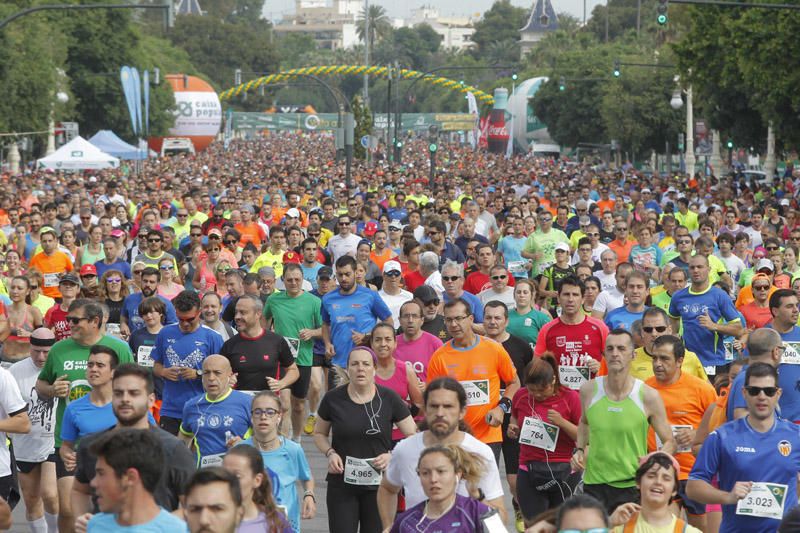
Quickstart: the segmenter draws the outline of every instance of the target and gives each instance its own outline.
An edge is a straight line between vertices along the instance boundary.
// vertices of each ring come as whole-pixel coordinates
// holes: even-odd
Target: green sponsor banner
[[[429,127],[433,125],[437,125],[440,131],[447,131],[472,130],[475,126],[475,119],[473,115],[466,113],[405,113],[402,115],[401,130],[404,132],[408,131],[427,132]],[[387,115],[379,113],[374,115],[374,124],[376,128],[383,129],[387,128]],[[396,120],[393,114],[389,123],[393,128]]]
[[[315,114],[299,113],[274,113],[232,112],[232,126],[234,130],[304,130],[308,131],[319,130],[336,130],[338,117],[337,113],[319,113]],[[402,115],[402,125],[401,130],[405,132],[410,131],[427,132],[430,126],[435,125],[442,131],[467,131],[472,130],[476,122],[472,115],[465,113],[407,113]],[[387,125],[387,114],[375,114],[374,119],[374,127],[380,129],[385,129]],[[389,123],[394,127],[394,115]]]

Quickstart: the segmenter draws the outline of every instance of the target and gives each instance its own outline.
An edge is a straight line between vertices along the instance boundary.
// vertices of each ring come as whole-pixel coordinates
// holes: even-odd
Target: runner
[[[122,335],[129,337],[132,332],[144,326],[144,322],[138,313],[139,305],[143,299],[155,296],[164,302],[166,310],[166,324],[174,324],[178,322],[173,303],[169,300],[157,294],[158,283],[160,280],[160,271],[152,267],[148,267],[141,270],[141,277],[140,292],[135,292],[125,297],[121,314],[121,324],[120,326]]]
[[[376,498],[376,491],[391,457],[391,430],[394,423],[406,437],[416,432],[416,427],[406,405],[394,392],[375,383],[375,355],[368,347],[356,347],[347,359],[348,384],[329,391],[323,398],[320,405],[314,435],[315,446],[328,458],[327,493],[327,508],[338,510],[327,515],[330,533],[351,533],[361,527],[363,531],[380,531],[380,523]]]
[[[442,346],[442,341],[426,331],[422,331],[424,307],[419,300],[412,300],[402,305],[400,309],[400,322],[402,326],[402,333],[397,335],[394,353],[397,360],[411,364],[418,379],[424,384],[427,380],[427,369],[433,353]]]
[[[196,292],[184,290],[173,301],[175,306],[178,323],[166,326],[157,334],[155,346],[150,355],[154,362],[153,371],[156,376],[164,380],[163,399],[159,424],[163,429],[177,436],[181,422],[184,407],[187,402],[203,393],[201,379],[203,362],[208,355],[219,353],[223,343],[220,334],[200,326],[200,308],[201,302]]]
[[[284,264],[283,279],[286,289],[273,295],[264,306],[263,315],[268,325],[273,322],[275,333],[284,337],[288,344],[299,373],[297,380],[290,385],[292,410],[291,417],[293,439],[299,443],[305,417],[305,401],[309,390],[313,365],[313,350],[314,339],[322,337],[321,320],[321,302],[319,298],[302,290],[303,274],[301,267],[296,264]],[[291,364],[285,368],[291,368]]]
[[[582,308],[584,287],[582,282],[573,276],[563,279],[558,289],[558,303],[562,310],[560,316],[547,324],[540,330],[534,352],[538,356],[550,351],[557,357],[559,364],[559,379],[562,384],[574,390],[580,389],[600,368],[600,361],[603,356],[608,328],[601,320],[583,315]]]
[[[444,310],[445,322],[452,338],[434,353],[428,366],[427,378],[429,382],[441,376],[451,376],[458,380],[466,390],[468,399],[465,420],[472,428],[474,436],[491,447],[498,462],[503,439],[501,427],[505,413],[510,412],[511,399],[519,388],[519,379],[511,359],[503,347],[495,342],[479,336],[472,331],[473,316],[466,301],[458,299],[446,304]],[[501,381],[506,384],[505,392],[500,396]]]
[[[671,454],[675,449],[675,441],[667,420],[663,402],[656,391],[630,375],[629,367],[633,358],[634,346],[631,334],[625,330],[614,330],[608,334],[605,345],[605,355],[609,368],[609,375],[593,379],[581,385],[580,394],[582,416],[579,423],[575,449],[571,460],[573,468],[584,470],[584,493],[599,499],[610,513],[619,505],[638,500],[638,491],[635,485],[635,474],[638,458],[647,453],[647,431],[651,425],[663,444],[662,450]]]
[[[483,493],[485,503],[497,510],[505,520],[502,485],[492,449],[462,429],[467,406],[467,397],[464,388],[454,378],[442,377],[429,382],[423,396],[424,410],[427,429],[399,442],[393,451],[388,467],[378,490],[378,508],[384,529],[390,527],[395,518],[397,510],[397,495],[403,489],[407,509],[425,501],[425,496],[417,468],[422,451],[431,446],[457,445],[465,451],[481,458],[486,470],[470,487],[464,479],[458,484],[457,493],[465,496],[476,490]]]
[[[30,356],[14,364],[9,368],[9,372],[15,379],[23,400],[27,405],[27,412],[30,423],[30,432],[26,434],[14,433],[9,435],[13,445],[16,468],[26,511],[25,516],[32,533],[57,533],[58,497],[56,483],[54,439],[54,429],[57,398],[43,399],[37,394],[35,386],[37,378],[47,359],[50,349],[56,341],[53,332],[46,328],[40,327],[30,332]]]
[[[56,231],[51,227],[44,226],[39,231],[39,235],[42,251],[36,254],[30,259],[29,267],[38,271],[43,275],[44,281],[42,289],[42,293],[46,296],[53,298],[60,298],[61,294],[59,288],[59,278],[62,273],[72,272],[74,268],[73,262],[67,254],[58,249],[58,237]]]
[[[190,533],[203,533],[213,531],[223,533],[235,533],[242,520],[242,508],[243,504],[242,495],[237,477],[233,474],[220,467],[212,467],[198,470],[192,477],[187,485],[184,515]]]
[[[202,365],[202,384],[204,393],[187,401],[183,408],[179,433],[178,437],[191,449],[196,453],[198,467],[220,466],[225,452],[237,437],[242,439],[251,429],[249,412],[251,399],[249,395],[231,389],[230,385],[232,374],[230,364],[226,358],[220,355],[212,354],[204,359]]]
[[[797,498],[797,472],[800,467],[800,439],[796,426],[775,416],[775,409],[781,393],[776,368],[764,363],[754,363],[745,372],[744,384],[748,415],[719,427],[707,437],[698,455],[687,485],[687,494],[691,499],[708,504],[721,504],[724,512],[720,531],[774,532]],[[712,478],[717,475],[719,489],[711,485]]]
[[[667,420],[670,425],[676,444],[676,451],[674,455],[680,466],[677,473],[677,490],[681,507],[686,511],[689,524],[702,531],[706,530],[705,505],[691,500],[686,494],[686,483],[695,461],[691,448],[695,435],[705,412],[717,399],[716,391],[707,380],[683,373],[681,367],[685,353],[683,342],[677,337],[670,335],[663,335],[653,342],[652,363],[654,376],[648,379],[645,383],[657,391],[663,401],[666,411]],[[648,437],[648,449],[653,450],[660,448],[660,444],[651,430]]]

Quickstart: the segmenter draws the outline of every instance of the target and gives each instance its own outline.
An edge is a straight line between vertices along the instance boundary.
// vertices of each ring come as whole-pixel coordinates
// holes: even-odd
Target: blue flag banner
[[[137,67],[131,67],[131,72],[133,80],[134,100],[134,107],[138,134],[143,134],[142,121],[142,88],[139,73]]]
[[[149,71],[145,70],[143,73],[143,86],[144,108],[144,117],[145,121],[144,126],[144,132],[143,132],[145,136],[149,135],[149,104],[150,100],[149,77]]]
[[[126,66],[123,66],[120,71],[120,78],[123,91],[131,120],[132,130],[135,136],[139,133],[137,128],[135,106],[133,83],[133,78],[130,67]]]

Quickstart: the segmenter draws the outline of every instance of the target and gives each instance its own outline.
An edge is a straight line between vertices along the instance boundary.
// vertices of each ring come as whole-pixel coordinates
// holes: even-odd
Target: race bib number
[[[49,274],[43,274],[44,283],[45,287],[57,287],[59,284],[59,275],[55,273]]]
[[[485,405],[489,404],[489,379],[483,380],[461,381],[460,383],[465,389],[467,401],[467,406]]]
[[[380,484],[382,476],[380,472],[371,465],[372,459],[360,459],[347,456],[344,471],[344,481],[349,484],[365,486],[375,486]]]
[[[735,357],[735,350],[733,346],[733,341],[727,341],[723,343],[725,354],[725,361],[728,362],[733,361]]]
[[[788,488],[787,485],[761,482],[754,482],[750,491],[747,496],[738,502],[736,510],[736,514],[756,517],[769,518],[780,520],[783,518],[785,501]]]
[[[200,468],[205,468],[215,466],[221,466],[223,462],[223,458],[224,454],[215,454],[213,455],[205,456],[201,458],[200,464]]]
[[[578,366],[559,366],[559,379],[561,384],[573,390],[579,390],[582,385],[590,379],[590,372],[588,367]]]
[[[534,417],[525,417],[520,432],[519,440],[520,444],[524,444],[546,450],[551,452],[555,450],[556,445],[560,431],[559,427]]]
[[[676,440],[676,446],[677,448],[675,453],[691,453],[691,444],[687,446],[677,446],[677,435],[679,431],[684,429],[691,430],[695,429],[690,425],[671,425],[671,428],[673,436]],[[660,449],[663,447],[663,444],[658,435],[659,434],[655,434],[657,448]]]
[[[508,264],[508,270],[513,274],[518,276],[522,275],[526,275],[527,271],[525,267],[527,263],[526,261],[510,261]]]
[[[298,358],[299,349],[300,345],[300,340],[296,338],[288,337],[284,337],[290,348],[292,355],[295,360]]]
[[[105,327],[107,334],[121,339],[121,328],[120,324],[116,323],[107,323]]]
[[[140,366],[152,368],[154,365],[154,361],[151,356],[151,353],[154,347],[152,346],[139,346],[137,350],[137,362]]]
[[[711,365],[709,366],[705,366],[703,367],[705,372],[707,376],[712,376],[716,375],[716,367],[715,365]]]
[[[800,343],[794,342],[784,342],[785,349],[782,358],[781,363],[786,364],[791,364],[796,365],[800,364]]]

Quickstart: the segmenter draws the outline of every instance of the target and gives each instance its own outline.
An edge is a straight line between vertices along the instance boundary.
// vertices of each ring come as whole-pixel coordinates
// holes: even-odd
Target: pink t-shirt
[[[415,373],[422,383],[426,383],[428,364],[433,353],[443,344],[441,340],[432,334],[423,331],[421,337],[414,341],[410,342],[406,341],[403,335],[397,336],[397,345],[395,351],[395,358],[398,360],[412,363]]]

